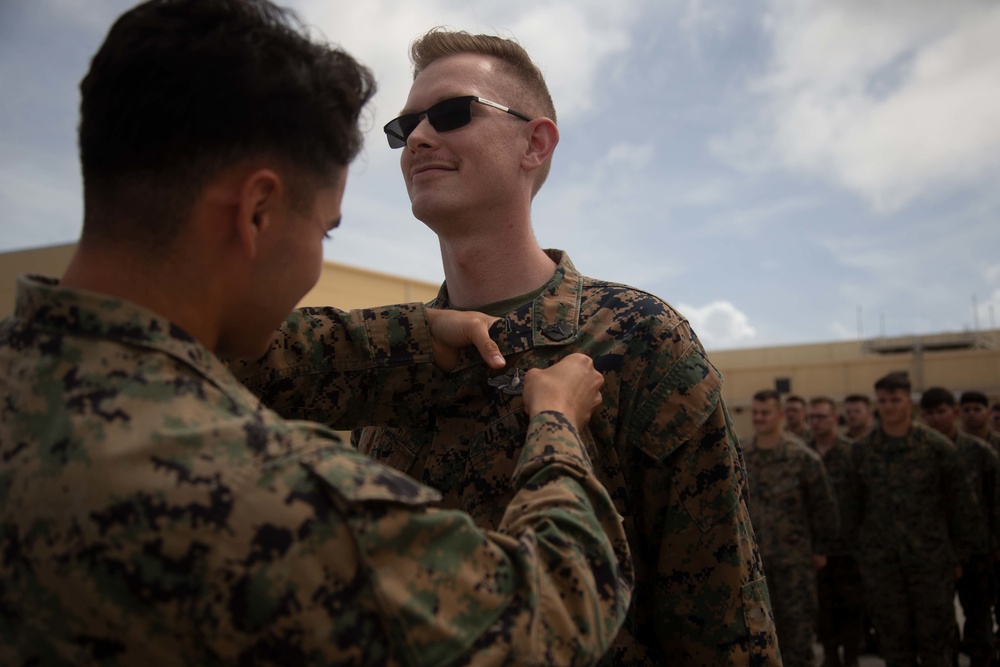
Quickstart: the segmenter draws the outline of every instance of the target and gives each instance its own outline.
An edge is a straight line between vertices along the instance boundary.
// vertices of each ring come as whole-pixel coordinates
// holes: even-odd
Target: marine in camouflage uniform
[[[783,663],[787,667],[811,667],[815,664],[813,642],[818,610],[816,582],[816,567],[829,552],[839,530],[837,505],[820,457],[799,440],[780,429],[780,412],[776,393],[760,392],[754,396],[754,426],[756,433],[744,449],[749,480],[750,512],[765,569]],[[760,408],[770,409],[775,416],[771,433]]]
[[[976,501],[955,446],[936,432],[910,419],[909,381],[893,373],[876,383],[877,404],[881,418],[880,427],[855,443],[851,450],[851,474],[843,499],[845,536],[857,549],[870,612],[879,636],[881,654],[889,667],[912,667],[918,659],[926,667],[951,667],[950,640],[955,619],[953,602],[957,569],[984,538]]]
[[[623,665],[674,664],[709,665],[778,664],[779,660],[767,589],[748,511],[745,470],[741,450],[721,397],[721,379],[686,320],[661,300],[637,289],[580,276],[564,252],[547,251],[559,265],[551,280],[535,295],[499,314],[494,337],[512,369],[545,368],[574,351],[588,354],[604,377],[603,399],[582,435],[598,474],[624,518],[635,565],[637,585],[629,617],[605,663]],[[426,428],[378,427],[362,431],[359,449],[441,491],[445,507],[467,511],[482,525],[497,526],[514,492],[510,480],[528,424],[512,377],[499,377],[470,353],[449,376],[429,412]],[[305,374],[297,380],[253,387],[267,404],[283,405],[282,412],[318,417],[328,410],[321,378]],[[445,285],[432,307],[449,308],[449,296]],[[294,358],[281,362],[273,350],[270,359],[280,373]],[[291,333],[286,325],[277,341]]]
[[[0,324],[0,533],[4,547],[0,570],[0,664],[146,665],[325,664],[588,664],[610,644],[629,602],[628,552],[620,519],[597,481],[576,429],[561,413],[543,412],[529,421],[509,483],[516,492],[495,533],[483,533],[464,514],[436,509],[439,493],[352,450],[321,425],[282,420],[237,381],[215,355],[170,321],[138,306],[90,292],[60,288],[52,280],[21,278],[15,314]],[[438,391],[442,373],[431,365],[430,339],[422,305],[343,313],[330,309],[299,312],[287,325],[309,337],[289,342],[301,369],[323,374],[326,416],[342,429],[364,423],[429,424],[423,405]]]
[[[824,667],[840,666],[857,667],[863,639],[865,606],[863,586],[859,569],[852,545],[840,533],[828,549],[826,566],[817,572],[817,587],[819,608],[817,636],[824,649]],[[820,454],[838,504],[839,514],[843,516],[845,509],[842,502],[850,473],[850,455],[851,439],[837,433],[835,423],[836,413],[834,401],[825,397],[816,397],[809,401],[809,419],[815,436],[808,444],[810,448]],[[843,660],[838,652],[843,646]]]
[[[958,640],[959,632],[955,632],[955,646],[970,657],[970,667],[988,667],[992,661],[994,646],[992,607],[996,596],[996,587],[993,577],[994,554],[1000,553],[1000,506],[1000,457],[988,443],[958,429],[959,407],[952,392],[942,387],[932,387],[923,392],[920,402],[923,418],[927,424],[954,444],[958,451],[959,457],[978,502],[978,518],[984,525],[983,539],[976,547],[968,559],[962,562],[962,575],[956,586],[964,617],[960,644]]]
[[[804,443],[808,443],[813,437],[813,433],[806,417],[807,408],[805,399],[796,395],[792,395],[785,398],[784,406],[785,418],[785,428],[787,432],[800,440]]]
[[[988,536],[966,561],[962,562],[962,576],[957,583],[956,588],[965,618],[962,633],[961,650],[970,657],[970,667],[989,667],[994,651],[994,639],[992,609],[996,596],[996,582],[994,578],[994,554],[1000,553],[1000,512],[998,490],[1000,483],[1000,458],[992,447],[985,441],[957,430],[952,440],[959,452],[960,458],[977,497],[981,511],[981,520],[985,521]]]
[[[962,429],[969,434],[985,441],[991,445],[1000,456],[1000,433],[990,428],[990,411],[988,399],[983,393],[976,391],[969,391],[962,394],[959,401],[961,413]]]
[[[962,408],[964,425],[966,432],[985,441],[1000,455],[1000,433],[990,427],[990,411],[987,403],[982,425],[976,429],[965,420],[966,406],[964,402]],[[1000,619],[1000,558],[995,557],[992,570],[993,574],[992,578],[995,595],[993,606],[994,616]],[[994,636],[993,643],[994,647],[995,659],[1000,665],[1000,637]],[[993,411],[994,415],[998,411]]]

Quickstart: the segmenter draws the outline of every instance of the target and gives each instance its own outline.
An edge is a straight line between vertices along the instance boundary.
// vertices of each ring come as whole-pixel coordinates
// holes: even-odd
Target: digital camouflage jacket
[[[972,555],[985,540],[984,530],[972,488],[962,466],[957,448],[942,435],[915,421],[907,435],[899,439],[891,439],[879,428],[853,443],[851,450],[852,463],[850,480],[845,489],[843,524],[846,538],[856,547],[861,564],[897,564],[904,567],[934,569],[958,565]]]
[[[721,397],[722,377],[712,365],[687,321],[659,298],[634,288],[583,277],[561,251],[548,251],[559,267],[536,299],[512,309],[491,330],[511,368],[504,374],[493,373],[471,349],[450,376],[429,411],[426,427],[373,427],[360,434],[359,449],[441,491],[444,506],[469,512],[480,524],[497,526],[515,491],[510,482],[528,425],[518,387],[523,370],[547,367],[574,351],[588,354],[604,378],[603,399],[582,435],[600,478],[624,518],[636,570],[636,591],[627,621],[604,663],[622,665],[779,665],[773,621],[766,585],[746,502],[746,478],[741,450]],[[290,414],[320,419],[329,409],[316,376],[301,375],[297,381],[254,386],[266,402]],[[280,368],[295,361],[272,350],[270,362]],[[432,307],[449,307],[446,285]],[[289,337],[286,326],[276,340]]]
[[[784,434],[781,442],[773,449],[756,448],[756,439],[752,440],[745,451],[749,480],[751,515],[766,568],[780,566],[805,566],[812,569],[812,555],[830,555],[839,531],[839,521],[837,503],[820,456],[796,437]]]
[[[959,457],[978,502],[978,518],[983,524],[982,541],[974,547],[973,555],[983,555],[1000,550],[1000,458],[988,442],[959,430],[952,441],[958,450]]]
[[[155,314],[114,298],[57,287],[55,281],[21,278],[15,314],[0,324],[0,537],[0,665],[294,665],[589,664],[609,646],[628,606],[631,575],[624,531],[604,489],[597,483],[575,428],[556,412],[533,418],[509,482],[517,494],[494,534],[481,531],[464,514],[436,509],[439,493],[359,454],[321,425],[283,420],[237,381],[221,361],[179,328]],[[430,364],[430,342],[423,305],[415,304],[376,310],[299,312],[287,325],[302,336],[290,344],[296,373],[322,373],[328,418],[343,429],[368,423],[428,425],[425,407],[441,374]]]

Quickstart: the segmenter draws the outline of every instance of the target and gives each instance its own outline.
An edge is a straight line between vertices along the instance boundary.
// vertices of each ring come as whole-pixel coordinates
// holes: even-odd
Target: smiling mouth
[[[411,174],[411,178],[413,178],[423,174],[444,172],[447,171],[453,171],[452,168],[442,165],[428,165],[412,170]]]

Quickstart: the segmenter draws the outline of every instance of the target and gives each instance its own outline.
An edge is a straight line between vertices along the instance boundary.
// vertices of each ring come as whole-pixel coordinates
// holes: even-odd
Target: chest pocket
[[[919,514],[926,505],[928,498],[941,497],[943,490],[939,462],[917,448],[911,448],[906,450],[893,452],[890,465],[890,478],[889,483],[896,499],[902,499],[906,510]]]
[[[797,476],[787,474],[775,477],[764,487],[766,490],[763,496],[769,507],[775,510],[786,512],[794,511],[800,506],[803,500]]]
[[[414,475],[414,465],[423,442],[430,439],[426,434],[412,430],[383,427],[369,427],[352,432],[352,441],[359,453],[363,454],[404,473]]]

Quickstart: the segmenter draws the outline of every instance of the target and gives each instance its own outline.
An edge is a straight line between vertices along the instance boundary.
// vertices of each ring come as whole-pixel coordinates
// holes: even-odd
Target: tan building
[[[987,331],[928,335],[710,352],[710,358],[725,377],[723,393],[741,438],[750,435],[750,405],[752,395],[761,389],[772,388],[783,394],[792,393],[808,398],[823,395],[841,401],[847,394],[858,393],[872,396],[875,380],[893,371],[905,371],[909,377],[916,397],[926,388],[939,385],[956,392],[979,390],[995,401],[1000,395],[1000,330]]]
[[[752,394],[763,388],[774,388],[783,393],[793,393],[807,397],[827,395],[839,401],[852,392],[872,395],[875,380],[892,371],[907,371],[917,396],[923,388],[938,385],[959,392],[969,390],[982,391],[993,400],[1000,400],[1000,330],[981,332],[944,334],[719,351],[710,352],[711,359],[725,376],[724,395],[739,433],[744,437],[750,434],[750,406]],[[301,301],[301,305],[332,305],[345,309],[433,299],[437,292],[437,284],[377,272],[327,261],[317,284]],[[59,276],[67,265],[76,244],[0,253],[0,318],[13,310],[15,276],[24,272]]]
[[[332,305],[345,310],[364,307],[417,301],[424,302],[431,300],[436,296],[440,284],[385,274],[334,262],[324,262],[320,278],[315,287],[303,297],[299,305]],[[67,267],[76,244],[67,244],[4,253],[0,253],[0,319],[13,311],[15,298],[15,279],[18,274],[31,273],[53,276],[60,276]]]

